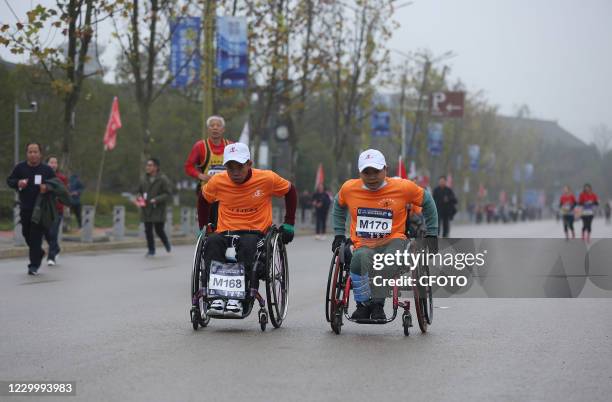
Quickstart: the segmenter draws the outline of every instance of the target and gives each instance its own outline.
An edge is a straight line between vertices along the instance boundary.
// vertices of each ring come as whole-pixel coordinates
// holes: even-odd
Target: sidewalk
[[[94,241],[90,243],[84,243],[79,241],[78,234],[72,234],[66,235],[61,243],[61,253],[66,254],[78,252],[93,251],[102,251],[122,249],[139,248],[146,249],[146,239],[135,236],[126,236],[122,241],[114,240],[107,235],[111,228],[96,228],[94,232]],[[17,247],[13,245],[13,231],[0,231],[0,259],[27,257],[28,253],[28,247]],[[173,246],[182,245],[195,245],[196,240],[195,235],[187,235],[176,233],[171,236],[171,243]],[[312,230],[306,228],[296,232],[297,236],[314,234]],[[156,246],[163,247],[157,238],[156,237]],[[47,249],[46,243],[43,239],[43,249]]]

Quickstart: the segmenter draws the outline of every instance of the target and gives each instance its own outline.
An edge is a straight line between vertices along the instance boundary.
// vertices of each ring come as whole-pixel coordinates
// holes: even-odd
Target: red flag
[[[324,172],[322,163],[320,163],[317,170],[316,174],[315,183],[315,191],[317,191],[320,185],[322,188],[324,185]]]
[[[480,198],[485,198],[487,195],[487,191],[483,184],[481,184],[479,185],[478,196]]]
[[[103,140],[105,150],[111,150],[115,147],[116,143],[117,130],[122,127],[120,116],[118,98],[114,97],[111,110]]]
[[[397,176],[403,179],[407,179],[407,175],[406,168],[403,162],[402,156],[400,154],[398,164]]]
[[[447,176],[447,186],[451,188],[453,187],[453,181],[452,174],[449,172]]]

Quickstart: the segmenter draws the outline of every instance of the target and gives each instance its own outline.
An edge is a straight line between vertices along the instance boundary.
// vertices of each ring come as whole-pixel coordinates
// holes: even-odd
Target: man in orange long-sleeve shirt
[[[233,142],[224,138],[225,128],[225,122],[222,116],[211,116],[206,121],[208,135],[207,139],[199,140],[194,144],[190,153],[184,165],[184,169],[186,174],[200,181],[197,190],[197,196],[198,222],[200,230],[210,222],[216,225],[218,207],[218,203],[214,204],[210,212],[210,218],[207,222],[203,212],[204,204],[201,188],[207,183],[213,175],[225,171],[225,167],[223,164],[223,157],[225,146]]]

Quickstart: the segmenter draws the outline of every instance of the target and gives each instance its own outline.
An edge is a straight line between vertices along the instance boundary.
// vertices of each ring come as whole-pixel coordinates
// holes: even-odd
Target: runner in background
[[[64,205],[58,200],[56,203],[56,209],[58,214],[51,227],[47,232],[44,232],[44,236],[49,245],[49,251],[47,259],[47,266],[55,266],[57,262],[57,257],[61,250],[59,243],[59,235],[61,224],[62,226],[64,211]],[[51,155],[47,160],[47,165],[54,171],[56,176],[64,185],[68,190],[68,178],[60,172],[57,157]]]
[[[198,224],[200,231],[209,223],[216,225],[218,213],[218,203],[215,203],[210,210],[210,217],[208,221],[205,221],[204,214],[204,202],[201,189],[210,179],[215,174],[225,171],[225,167],[223,164],[223,157],[225,146],[233,142],[224,138],[225,128],[225,120],[220,116],[211,116],[206,121],[208,135],[207,139],[199,140],[194,144],[190,153],[184,165],[184,169],[186,174],[200,181],[196,190],[197,196]]]
[[[612,203],[612,200],[607,200],[609,201],[605,203],[604,208],[604,213],[607,226],[608,225],[611,223],[611,215],[612,209],[610,204]]]
[[[591,184],[586,183],[583,189],[579,196],[578,204],[582,207],[581,218],[583,222],[582,233],[582,238],[587,244],[590,243],[591,232],[592,228],[592,223],[596,206],[600,204],[597,196],[592,190]]]
[[[575,238],[575,233],[573,224],[574,222],[574,210],[576,206],[576,199],[569,186],[566,185],[564,188],[564,193],[560,196],[559,206],[561,214],[563,221],[563,227],[566,239],[569,239],[569,233],[571,230],[571,238]]]

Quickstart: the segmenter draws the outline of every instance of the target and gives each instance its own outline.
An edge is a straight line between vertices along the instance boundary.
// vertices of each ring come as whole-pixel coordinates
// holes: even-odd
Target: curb
[[[102,251],[139,248],[146,249],[146,239],[134,239],[132,240],[99,242],[85,243],[62,242],[61,249],[62,254],[67,254],[92,251]],[[0,259],[7,259],[27,257],[29,253],[28,247],[13,247],[4,249],[0,249]],[[171,242],[172,246],[183,245],[195,245],[195,236],[184,236],[171,237]],[[295,236],[302,236],[311,234],[304,232],[297,232]],[[162,246],[157,239],[155,244]]]
[[[63,242],[61,246],[62,254],[67,254],[90,251],[102,251],[122,249],[142,248],[146,250],[146,240],[142,239],[137,240],[117,241],[82,243],[77,243]],[[29,253],[28,247],[13,247],[6,249],[0,249],[0,259],[5,259],[27,257]],[[194,239],[187,237],[178,237],[170,239],[173,246],[178,245],[184,245],[195,244]]]

